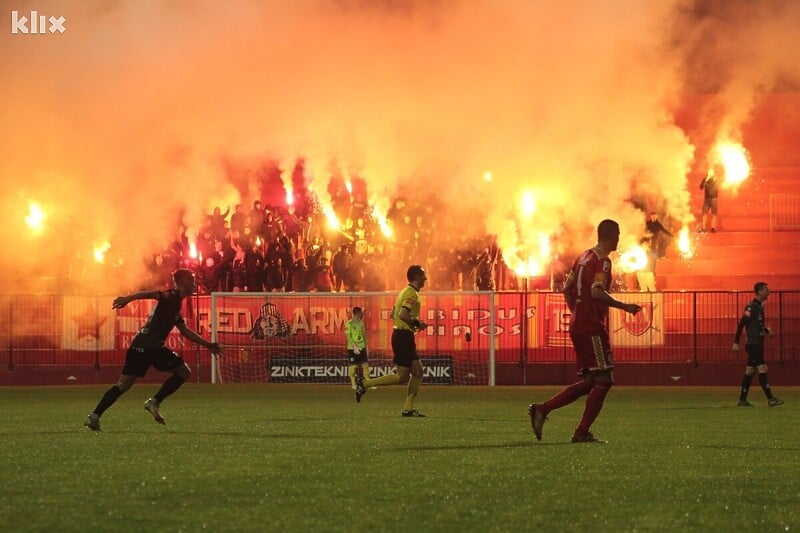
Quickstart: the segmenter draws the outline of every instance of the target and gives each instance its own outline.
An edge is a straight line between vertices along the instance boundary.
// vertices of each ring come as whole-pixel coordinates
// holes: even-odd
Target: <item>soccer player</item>
[[[773,396],[767,379],[767,366],[764,359],[764,336],[772,337],[774,333],[771,329],[765,326],[764,308],[763,304],[768,298],[770,291],[766,282],[757,282],[754,286],[755,298],[745,306],[743,314],[738,323],[733,346],[734,351],[739,352],[739,343],[742,331],[747,330],[745,349],[748,355],[747,364],[742,384],[738,406],[743,407],[752,407],[747,398],[753,375],[757,369],[760,385],[768,400],[769,407],[783,405],[783,401]]]
[[[145,324],[134,337],[126,355],[124,366],[119,381],[106,391],[94,411],[87,416],[84,425],[94,431],[100,431],[100,418],[107,409],[141,377],[145,375],[151,365],[158,370],[172,373],[155,395],[144,402],[144,409],[149,412],[157,423],[165,424],[165,420],[159,410],[160,404],[180,387],[192,373],[182,358],[165,346],[166,339],[173,327],[177,327],[182,335],[192,341],[207,348],[214,354],[222,354],[220,344],[209,342],[188,327],[180,313],[183,299],[193,293],[196,287],[195,275],[189,269],[178,269],[173,274],[175,289],[164,291],[146,291],[118,297],[112,302],[112,308],[119,309],[136,300],[153,299],[157,301]]]
[[[574,263],[567,277],[563,290],[567,304],[571,312],[570,335],[575,351],[579,380],[543,403],[528,405],[528,412],[536,439],[541,441],[543,424],[550,412],[573,402],[584,395],[588,395],[582,417],[572,436],[572,442],[605,442],[594,435],[590,430],[592,424],[601,411],[605,398],[613,384],[613,362],[606,321],[609,307],[617,308],[636,315],[641,310],[640,305],[620,302],[608,293],[612,277],[609,253],[617,249],[620,233],[619,223],[605,218],[597,227],[598,244],[581,254]]]
[[[422,380],[423,370],[416,349],[414,333],[427,328],[427,324],[419,318],[421,305],[419,294],[427,279],[425,271],[421,265],[410,265],[407,271],[407,279],[409,283],[399,294],[392,311],[393,327],[391,342],[396,374],[388,374],[377,378],[358,381],[355,393],[355,398],[358,403],[366,393],[366,388],[407,383],[407,393],[405,405],[401,415],[405,417],[426,417],[413,407]]]
[[[352,308],[352,317],[345,325],[345,334],[347,341],[348,357],[349,361],[348,374],[350,378],[352,389],[357,389],[357,376],[360,368],[362,378],[369,378],[369,369],[367,361],[368,352],[367,351],[365,326],[363,320],[363,309],[357,306]]]

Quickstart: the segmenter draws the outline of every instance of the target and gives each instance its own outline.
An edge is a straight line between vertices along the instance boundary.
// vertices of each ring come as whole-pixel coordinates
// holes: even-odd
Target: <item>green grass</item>
[[[366,531],[465,530],[554,531],[590,528],[608,531],[696,530],[709,531],[782,531],[800,528],[797,425],[800,388],[777,390],[787,405],[769,409],[758,386],[750,392],[756,408],[736,408],[737,388],[614,388],[593,430],[610,444],[569,444],[569,438],[582,412],[582,400],[551,414],[541,443],[534,442],[525,410],[528,402],[546,398],[558,388],[448,388],[423,385],[417,406],[430,417],[421,420],[399,418],[405,391],[399,386],[370,391],[360,405],[354,403],[349,387],[300,385],[187,385],[162,406],[168,426],[156,425],[141,404],[157,387],[141,384],[129,391],[103,416],[103,431],[95,434],[80,425],[106,387],[0,388],[0,439],[3,456],[0,479],[0,523],[4,531],[35,530],[157,530]]]

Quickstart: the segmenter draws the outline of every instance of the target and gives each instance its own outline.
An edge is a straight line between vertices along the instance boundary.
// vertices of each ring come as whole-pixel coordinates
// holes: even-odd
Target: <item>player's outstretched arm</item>
[[[640,305],[633,303],[625,303],[616,299],[607,292],[601,283],[595,283],[592,287],[592,298],[604,302],[610,307],[621,309],[629,313],[634,314],[638,313],[641,309]]]
[[[223,349],[219,343],[208,341],[184,324],[180,324],[178,328],[181,334],[193,342],[208,349],[212,353],[216,355],[224,355]]]
[[[112,303],[112,309],[119,309],[125,307],[129,303],[136,300],[147,299],[157,299],[160,291],[143,291],[141,292],[135,293],[125,296],[120,296],[114,299]]]

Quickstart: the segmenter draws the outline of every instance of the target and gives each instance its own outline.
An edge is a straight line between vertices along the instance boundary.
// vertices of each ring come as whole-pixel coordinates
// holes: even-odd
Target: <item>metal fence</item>
[[[65,365],[86,366],[121,365],[130,340],[146,318],[152,306],[144,301],[133,303],[119,312],[111,312],[111,298],[46,295],[0,295],[0,365],[13,370],[16,365]],[[753,297],[752,292],[663,292],[659,293],[615,293],[618,298],[643,304],[645,310],[634,318],[612,309],[610,324],[616,362],[690,362],[696,365],[735,361],[743,356],[732,351],[735,329],[744,307]],[[460,350],[469,351],[469,358],[489,356],[486,342],[494,342],[496,364],[572,362],[574,357],[567,333],[569,315],[561,294],[546,292],[494,292],[495,331],[479,324],[475,330],[484,337],[482,342],[463,343],[463,327],[454,317],[462,315],[471,293],[445,293],[423,292],[423,313],[430,327],[421,355],[458,354]],[[767,341],[766,353],[769,361],[800,361],[800,291],[774,291],[765,305],[767,323],[777,334]],[[210,364],[209,354],[174,332],[168,340],[168,345],[194,364]],[[190,326],[210,338],[210,298],[195,297]],[[309,305],[319,306],[324,298],[341,298],[346,295],[326,295],[314,293],[308,295]],[[235,316],[244,335],[252,326],[252,316]],[[343,342],[340,332],[330,331],[331,344]],[[291,297],[280,293],[267,293],[272,302]],[[386,307],[387,295],[382,295],[383,303],[374,302],[373,310]],[[364,304],[369,310],[372,304],[367,300]]]
[[[792,194],[771,194],[769,199],[770,215],[770,231],[796,231],[800,230],[800,195]]]

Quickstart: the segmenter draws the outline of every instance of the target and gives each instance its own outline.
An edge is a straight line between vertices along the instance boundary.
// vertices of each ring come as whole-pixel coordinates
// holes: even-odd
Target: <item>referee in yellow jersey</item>
[[[358,403],[366,393],[366,388],[400,384],[408,384],[405,406],[401,414],[405,417],[426,417],[413,407],[422,379],[423,373],[422,366],[417,353],[414,334],[427,328],[427,324],[420,319],[420,302],[419,293],[427,279],[425,271],[421,265],[411,265],[407,271],[407,279],[409,283],[399,294],[392,311],[393,325],[391,343],[394,356],[393,361],[396,368],[396,374],[389,374],[373,379],[358,379],[355,398]]]

